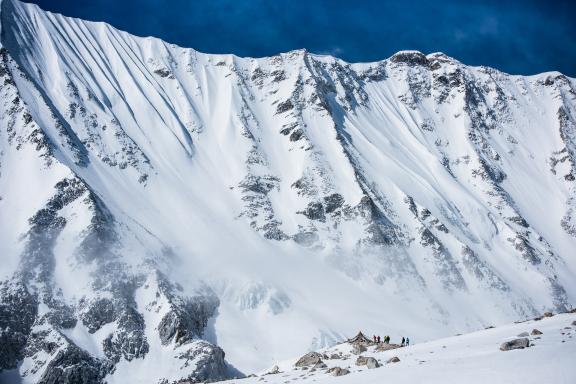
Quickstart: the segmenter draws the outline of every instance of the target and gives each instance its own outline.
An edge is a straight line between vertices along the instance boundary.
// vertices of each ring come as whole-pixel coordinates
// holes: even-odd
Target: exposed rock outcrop
[[[295,364],[296,367],[302,367],[311,366],[316,364],[322,362],[322,356],[320,353],[314,352],[310,352],[300,358]]]
[[[332,367],[326,372],[329,374],[333,376],[343,376],[349,374],[350,372],[349,370],[344,368],[338,367]]]
[[[508,351],[516,349],[523,349],[529,347],[530,343],[528,338],[517,338],[519,339],[515,339],[502,343],[499,350],[503,351]]]

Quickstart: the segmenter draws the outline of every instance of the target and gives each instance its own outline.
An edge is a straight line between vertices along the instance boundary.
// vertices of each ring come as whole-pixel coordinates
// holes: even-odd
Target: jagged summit
[[[381,62],[350,64],[338,59],[295,51],[260,59],[204,54],[155,39],[138,38],[104,24],[63,17],[14,0],[1,3],[0,107],[0,338],[10,351],[0,355],[0,370],[16,370],[24,382],[49,382],[62,373],[88,376],[92,382],[211,380],[265,368],[274,361],[343,341],[361,325],[369,333],[409,334],[421,340],[526,318],[549,309],[564,310],[576,301],[576,266],[572,256],[576,245],[575,191],[576,131],[576,80],[554,73],[528,77],[514,76],[482,67],[470,67],[440,54],[400,52]]]
[[[86,21],[79,19],[66,17],[60,14],[41,10],[36,4],[23,2],[19,0],[0,0],[0,4],[5,3],[2,7],[2,13],[4,13],[4,18],[9,26],[13,24],[9,20],[13,19],[15,15],[25,12],[31,14],[37,13],[38,14],[49,15],[49,18],[56,19],[65,19],[92,25],[97,29],[107,30],[113,30],[114,27],[104,22],[92,21]],[[332,55],[326,54],[317,54],[309,52],[305,47],[276,55],[286,57],[312,57],[319,60],[326,61],[337,61],[344,64],[360,64],[375,65],[386,60],[392,60],[403,55],[412,55],[423,56],[424,54],[415,50],[410,50],[400,51],[386,59],[370,63],[351,63]],[[240,57],[233,54],[220,54],[200,53],[192,48],[182,47],[176,45],[151,36],[142,37],[132,36],[133,38],[148,42],[158,42],[162,44],[176,48],[190,50],[198,53],[216,58],[228,58],[232,60],[251,60],[266,59],[266,57],[257,58],[247,57]],[[441,52],[436,52],[427,56],[438,56],[450,61],[457,61]],[[126,32],[118,31],[123,34],[127,34]]]

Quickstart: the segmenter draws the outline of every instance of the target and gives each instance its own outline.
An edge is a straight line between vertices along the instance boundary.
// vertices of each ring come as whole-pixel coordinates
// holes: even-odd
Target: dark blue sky
[[[380,60],[399,50],[416,49],[426,53],[441,51],[470,65],[488,65],[513,74],[532,74],[545,71],[557,70],[571,76],[576,76],[576,1],[497,0],[493,1],[461,0],[395,1],[356,0],[77,0],[26,0],[38,4],[45,9],[88,20],[105,21],[120,29],[142,36],[153,35],[172,43],[210,53],[232,53],[242,56],[266,56],[303,47],[314,53],[329,53],[351,62]]]

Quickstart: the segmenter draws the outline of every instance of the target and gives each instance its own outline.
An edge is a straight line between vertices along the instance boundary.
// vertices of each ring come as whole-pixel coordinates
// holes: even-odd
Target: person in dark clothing
[[[381,337],[379,336],[377,336],[377,342],[379,345],[381,341]]]
[[[375,343],[377,339],[376,340],[376,335],[373,335],[373,339],[374,343]]]
[[[406,337],[406,346],[408,346],[410,342],[408,337]]]
[[[401,346],[405,346],[405,339],[406,338],[402,337],[401,344]]]

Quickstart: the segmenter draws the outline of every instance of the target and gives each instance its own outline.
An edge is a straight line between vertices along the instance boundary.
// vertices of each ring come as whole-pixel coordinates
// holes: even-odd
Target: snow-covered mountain
[[[528,77],[508,75],[487,67],[469,67],[441,53],[400,52],[377,63],[351,64],[330,56],[318,56],[303,50],[259,59],[205,54],[150,38],[136,37],[103,24],[64,17],[15,0],[1,0],[0,109],[0,371],[17,369],[24,382],[135,382],[164,382],[213,380],[269,367],[271,363],[330,345],[363,329],[373,333],[408,334],[417,341],[531,317],[545,310],[564,310],[576,301],[576,80],[554,72]]]

